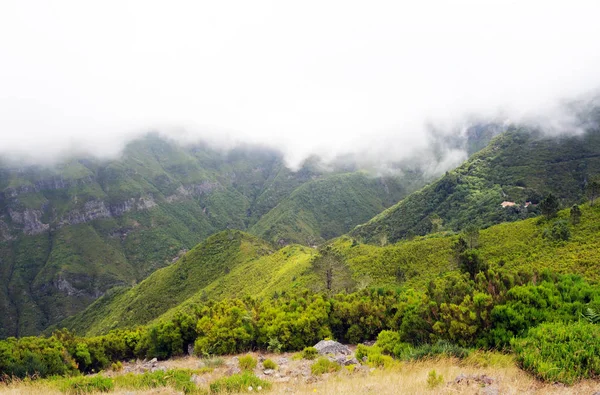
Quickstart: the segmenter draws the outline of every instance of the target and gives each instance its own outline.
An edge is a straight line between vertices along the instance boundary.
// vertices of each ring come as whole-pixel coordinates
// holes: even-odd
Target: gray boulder
[[[342,355],[351,355],[352,353],[350,349],[346,346],[338,342],[330,340],[322,340],[314,346],[321,355],[330,354],[337,355],[341,354]]]

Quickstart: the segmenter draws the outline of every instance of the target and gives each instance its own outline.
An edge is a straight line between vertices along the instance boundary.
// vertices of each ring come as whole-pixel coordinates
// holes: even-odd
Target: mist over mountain
[[[409,3],[383,2],[367,7],[354,3],[333,1],[325,5],[311,1],[296,5],[272,1],[207,4],[187,1],[172,5],[133,0],[92,5],[69,1],[37,2],[33,8],[19,1],[9,0],[0,5],[0,137],[0,155],[45,164],[84,154],[115,158],[129,141],[153,129],[183,141],[208,140],[221,147],[235,146],[238,142],[266,144],[283,152],[287,164],[296,170],[309,155],[319,155],[327,161],[342,155],[352,155],[376,162],[396,162],[410,157],[429,146],[428,129],[451,135],[473,117],[518,123],[542,122],[544,131],[565,131],[571,128],[560,103],[588,95],[600,86],[600,59],[595,49],[600,30],[594,18],[600,6],[592,1],[563,4],[458,1],[448,5],[442,2]],[[439,166],[441,170],[459,162],[459,152],[449,151]]]

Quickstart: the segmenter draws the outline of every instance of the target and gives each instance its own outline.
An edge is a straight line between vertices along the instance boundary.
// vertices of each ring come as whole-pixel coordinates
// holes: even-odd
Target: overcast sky
[[[102,155],[117,152],[128,137],[151,128],[228,139],[268,143],[284,149],[292,163],[310,152],[334,153],[366,149],[399,157],[425,143],[424,126],[426,121],[449,126],[467,114],[495,115],[500,110],[511,117],[548,111],[560,97],[573,97],[600,88],[600,1],[330,1],[124,1],[0,0],[0,153],[28,153],[34,157],[50,158],[73,149],[87,149]]]

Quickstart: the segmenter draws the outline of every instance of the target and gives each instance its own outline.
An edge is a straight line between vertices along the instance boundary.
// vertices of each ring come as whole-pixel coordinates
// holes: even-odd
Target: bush
[[[545,238],[550,239],[556,241],[567,241],[570,239],[571,235],[570,229],[569,229],[567,221],[563,220],[560,220],[555,222],[551,228],[544,229],[542,236]]]
[[[263,361],[263,367],[266,369],[271,369],[275,370],[278,367],[276,363],[270,359],[267,359]]]
[[[246,355],[239,358],[239,364],[241,369],[244,370],[250,371],[254,369],[255,368],[257,364],[257,360],[250,355]]]
[[[435,370],[431,370],[428,374],[427,383],[428,387],[432,389],[435,388],[440,385],[443,384],[443,377],[442,375],[438,375],[436,371]]]
[[[377,338],[376,345],[381,348],[382,352],[389,355],[394,355],[394,349],[399,342],[400,344],[400,334],[397,332],[385,330],[380,332]]]
[[[307,347],[303,349],[302,354],[302,358],[309,360],[313,360],[318,356],[318,352],[316,348],[314,347]]]
[[[357,346],[356,354],[355,352],[356,357],[359,361],[363,361],[363,357],[367,357],[367,363],[371,366],[381,368],[386,368],[390,367],[393,363],[393,358],[387,355],[382,354],[383,350],[377,345],[371,346],[367,346],[361,344]]]
[[[514,339],[511,343],[517,356],[517,360],[523,369],[546,381],[558,381],[567,384],[571,384],[580,379],[594,378],[600,376],[600,326],[581,321],[573,324],[558,323],[547,323],[530,329],[526,338]]]
[[[320,357],[316,362],[312,364],[311,369],[311,373],[314,375],[320,375],[326,373],[331,373],[339,371],[342,367],[337,363],[333,362],[328,359],[324,357]]]
[[[271,383],[261,379],[249,372],[243,372],[243,373],[221,378],[215,381],[210,384],[210,391],[214,393],[226,393],[249,392],[249,388],[255,389],[261,388],[267,390],[271,388]]]

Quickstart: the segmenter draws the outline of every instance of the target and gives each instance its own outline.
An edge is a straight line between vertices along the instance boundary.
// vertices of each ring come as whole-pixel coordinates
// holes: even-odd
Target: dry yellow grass
[[[387,370],[366,371],[351,373],[344,369],[338,374],[324,377],[313,383],[306,383],[302,377],[283,383],[274,383],[270,394],[379,394],[493,394],[555,394],[568,395],[583,394],[590,395],[600,390],[600,381],[586,380],[569,387],[538,381],[518,368],[510,356],[492,353],[477,353],[464,361],[446,358],[414,362],[400,363]],[[61,394],[41,381],[17,381],[9,384],[0,384],[0,394],[48,395]],[[483,387],[474,381],[469,384],[455,384],[454,379],[461,374],[470,375],[487,375],[495,380],[491,386]],[[180,368],[197,369],[200,362],[197,358],[187,357],[163,362],[169,368]],[[158,395],[177,394],[178,392],[169,388],[162,388],[145,391],[137,391],[118,389],[113,394],[153,394]],[[429,388],[427,383],[429,372],[433,370],[443,377],[443,383],[435,388]],[[223,366],[203,376],[209,382],[224,373],[227,367]],[[267,357],[277,358],[281,356],[272,355]]]
[[[495,387],[498,391],[488,393],[509,394],[559,394],[563,395],[580,394],[592,394],[596,391],[600,391],[600,382],[590,380],[581,382],[571,387],[544,383],[539,382],[515,366],[507,367],[490,367],[486,368],[464,365],[455,360],[445,359],[432,361],[425,361],[405,363],[386,371],[377,370],[366,375],[356,375],[333,377],[328,380],[311,384],[304,384],[292,387],[279,384],[274,386],[274,393],[281,393],[285,392],[295,394],[397,394],[485,394],[484,388],[475,382],[469,385],[449,383],[461,374],[472,375],[486,374],[496,381],[490,387]],[[436,388],[430,389],[427,384],[428,374],[432,369],[444,377],[444,383]]]

